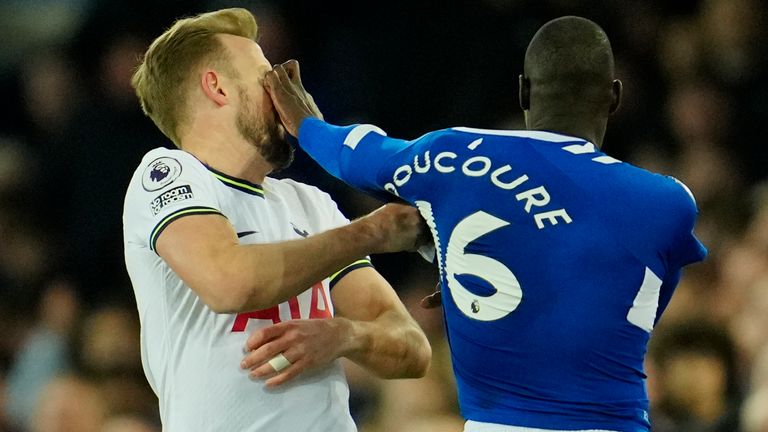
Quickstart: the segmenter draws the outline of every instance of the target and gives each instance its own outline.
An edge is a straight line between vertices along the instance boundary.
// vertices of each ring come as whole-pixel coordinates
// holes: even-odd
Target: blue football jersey
[[[675,178],[654,174],[608,156],[583,139],[539,131],[503,131],[456,128],[432,132],[412,141],[389,138],[381,129],[371,125],[338,127],[310,118],[301,124],[299,145],[332,174],[355,187],[381,197],[394,195],[418,207],[432,230],[443,291],[443,306],[462,415],[468,420],[546,429],[603,429],[627,432],[650,430],[643,361],[651,330],[670,300],[684,265],[704,259],[707,251],[692,233],[698,209],[689,190]]]

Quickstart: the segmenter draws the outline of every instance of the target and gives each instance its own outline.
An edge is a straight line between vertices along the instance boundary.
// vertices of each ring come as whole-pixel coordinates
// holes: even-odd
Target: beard
[[[286,168],[290,165],[294,157],[294,149],[286,139],[286,132],[283,126],[275,121],[269,121],[262,116],[257,114],[256,108],[245,90],[241,88],[240,92],[241,105],[237,115],[236,124],[238,130],[243,137],[258,149],[261,155],[273,168],[273,172]]]

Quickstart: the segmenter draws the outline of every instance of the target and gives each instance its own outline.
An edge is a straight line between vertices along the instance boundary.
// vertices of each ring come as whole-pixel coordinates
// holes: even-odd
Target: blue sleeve
[[[299,145],[322,167],[332,175],[356,188],[379,197],[392,197],[393,191],[386,184],[392,181],[392,174],[399,166],[409,163],[421,146],[429,141],[430,134],[413,141],[408,141],[387,137],[384,131],[373,125],[334,126],[318,119],[308,118],[302,122],[299,132]],[[389,192],[386,196],[383,192]]]
[[[686,265],[704,260],[707,255],[707,250],[694,234],[694,230],[696,219],[698,214],[698,210],[693,196],[684,184],[674,179],[682,188],[685,192],[678,190],[678,196],[676,208],[677,225],[669,253],[668,269],[672,271],[680,269]]]
[[[681,278],[682,269],[678,269],[672,272],[668,272],[662,282],[662,285],[660,289],[660,294],[658,302],[657,309],[654,321],[654,328],[669,304],[672,296]]]

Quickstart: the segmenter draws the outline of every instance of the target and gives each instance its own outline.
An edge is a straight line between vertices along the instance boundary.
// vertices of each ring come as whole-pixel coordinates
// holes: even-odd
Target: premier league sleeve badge
[[[155,191],[163,188],[171,183],[179,177],[182,171],[182,166],[177,160],[169,157],[161,157],[151,162],[145,169],[142,178],[142,185],[145,190],[149,192]]]

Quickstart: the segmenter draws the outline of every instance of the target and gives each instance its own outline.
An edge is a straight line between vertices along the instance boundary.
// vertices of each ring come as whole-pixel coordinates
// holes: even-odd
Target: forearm
[[[308,118],[302,121],[297,139],[301,147],[330,174],[338,178],[343,179],[340,170],[340,156],[345,139],[354,127],[343,127],[335,126],[318,119]]]
[[[381,378],[418,378],[425,375],[431,360],[431,348],[424,334],[413,319],[393,311],[388,311],[383,313],[373,321],[359,321],[342,318],[336,318],[344,329],[344,336],[342,340],[341,355],[368,369]]]
[[[308,118],[302,122],[299,135],[299,145],[323,168],[332,175],[359,189],[383,198],[390,197],[383,194],[385,189],[384,184],[380,184],[378,177],[380,170],[389,165],[390,158],[410,145],[407,141],[387,137],[384,131],[373,125],[366,124],[347,126],[335,126],[318,119]]]
[[[169,225],[157,240],[157,252],[186,284],[214,311],[220,313],[237,313],[265,309],[283,302],[297,295],[341,269],[367,255],[416,249],[422,242],[427,229],[416,208],[399,204],[389,204],[349,224],[302,239],[279,242],[244,245],[240,245],[233,228],[223,217],[207,215],[182,217]]]
[[[351,224],[302,239],[276,243],[240,246],[230,254],[221,258],[222,262],[221,267],[230,273],[223,278],[237,281],[235,312],[264,309],[287,300],[299,294],[343,267],[375,251],[379,239],[373,227],[362,221],[357,221]]]

